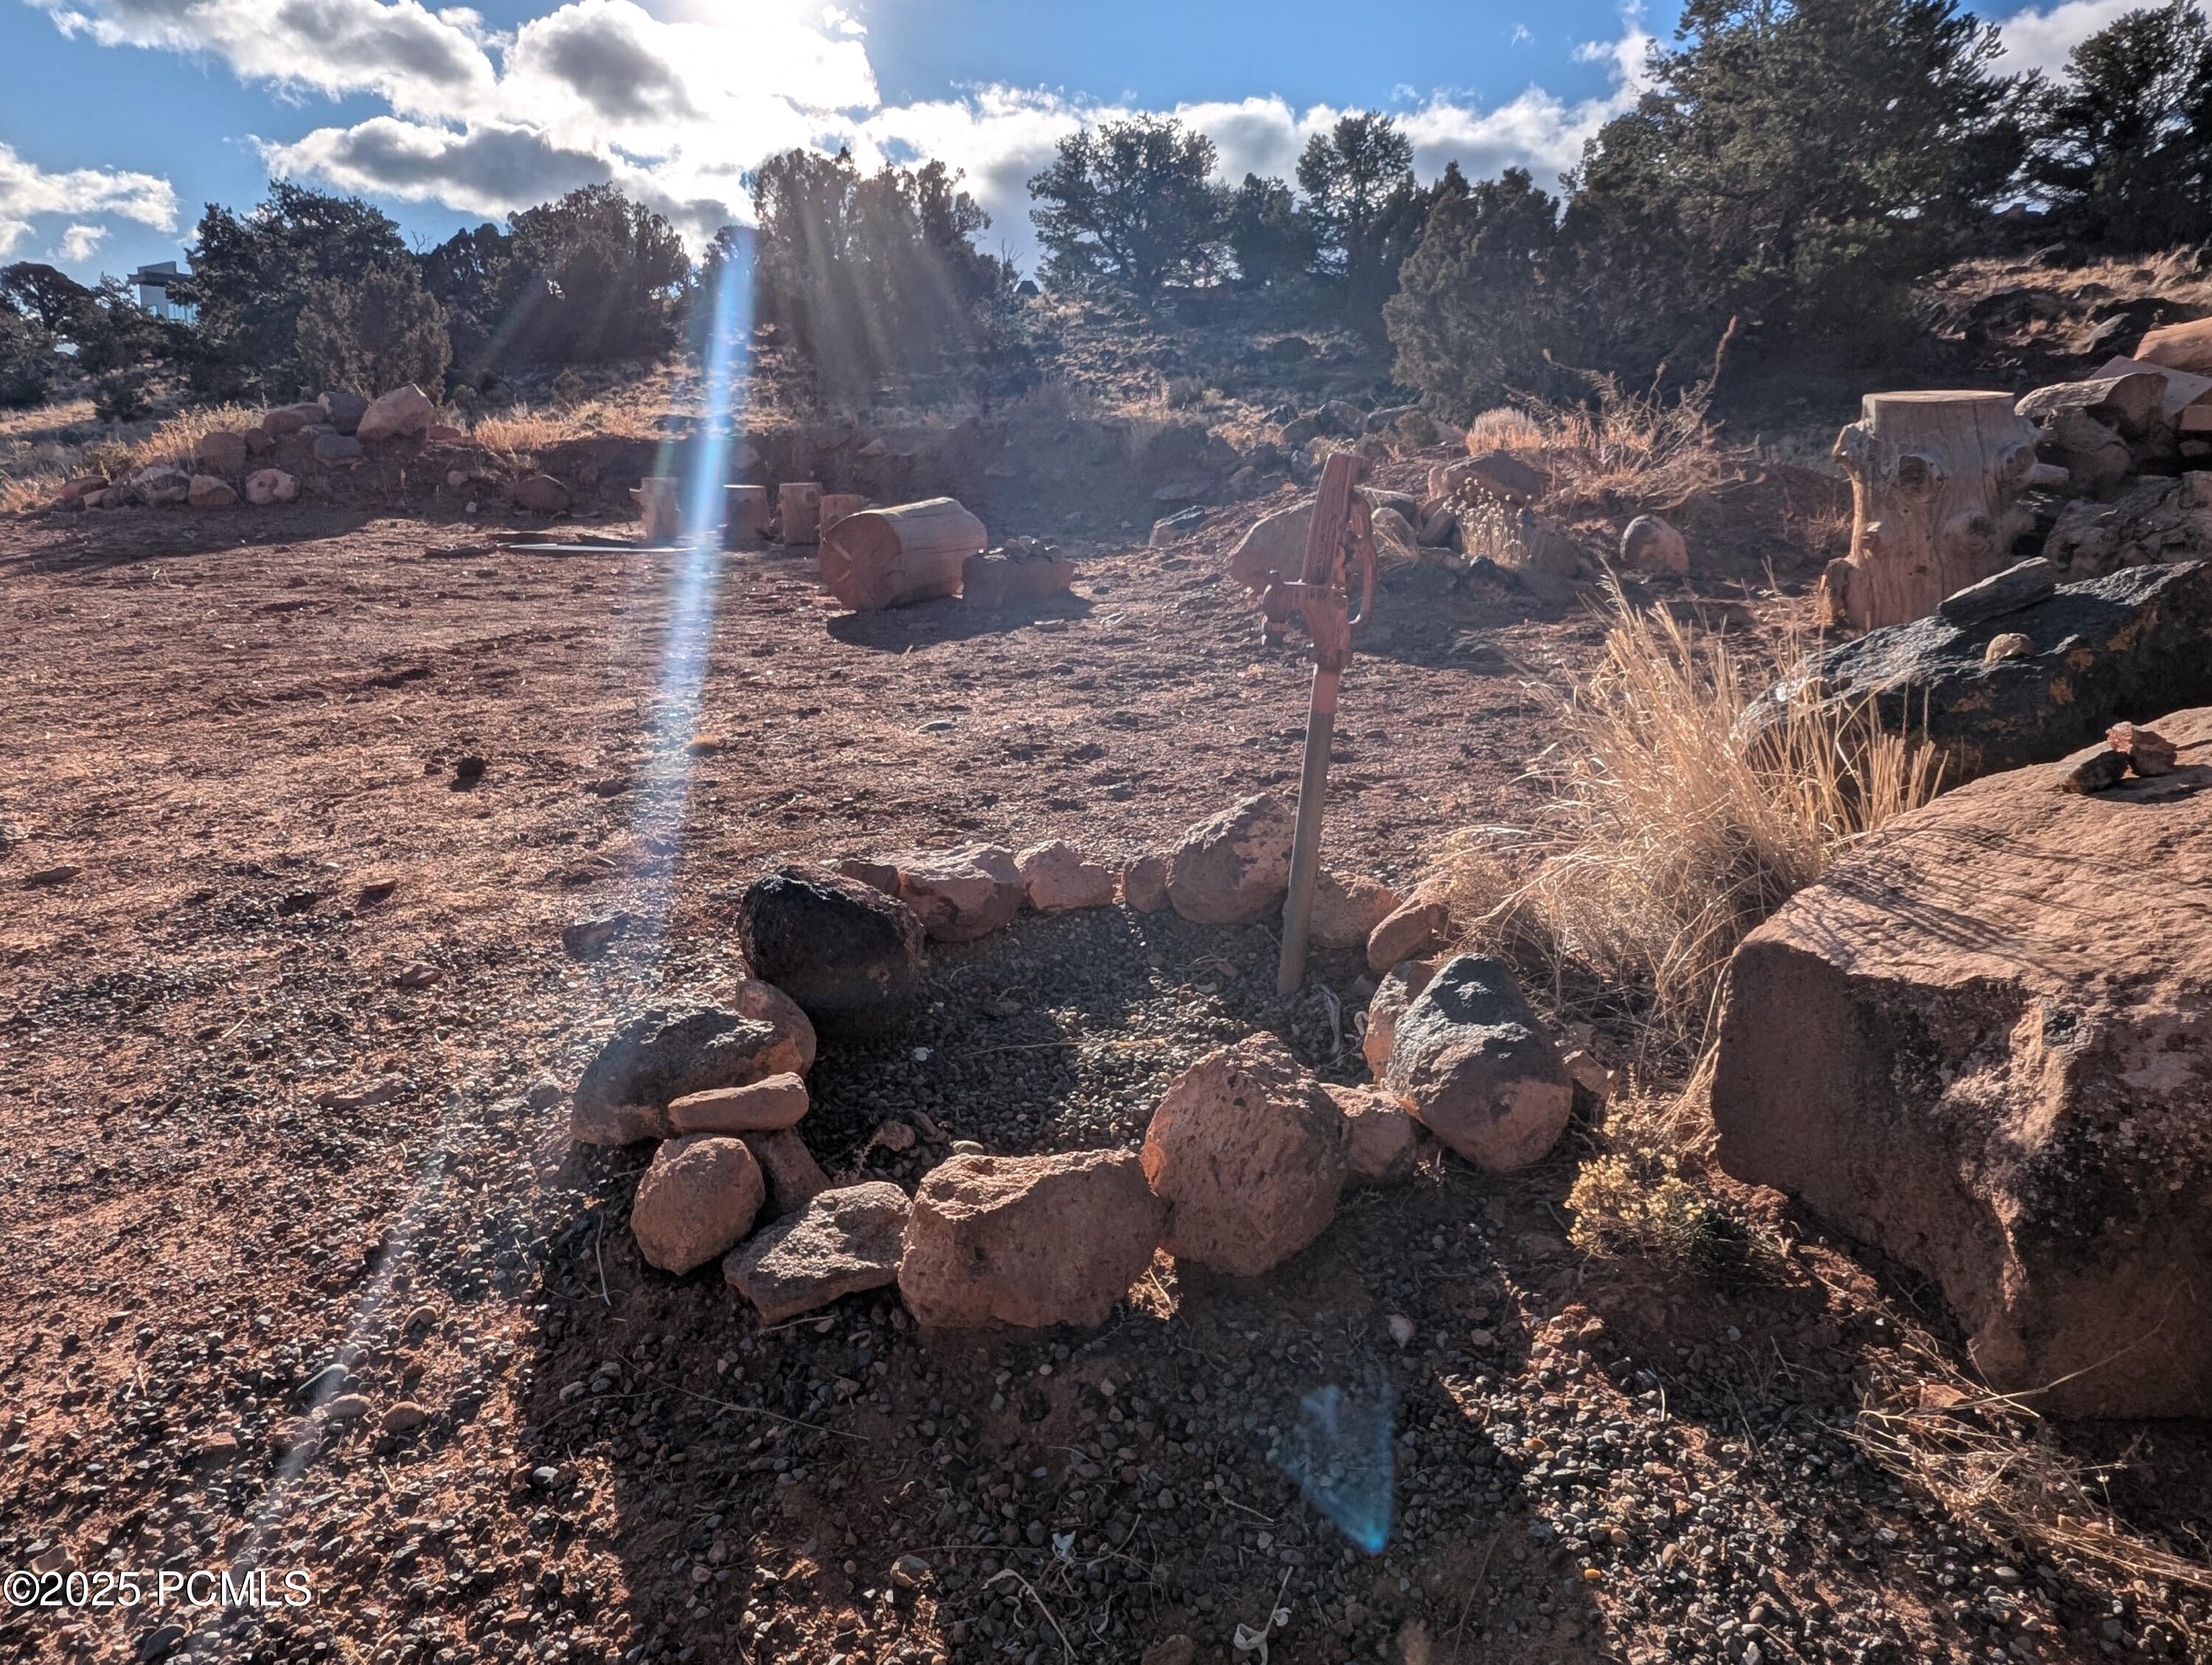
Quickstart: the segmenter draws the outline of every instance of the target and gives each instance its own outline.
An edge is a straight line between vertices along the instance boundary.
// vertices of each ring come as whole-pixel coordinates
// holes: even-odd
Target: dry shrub
[[[1170,378],[1164,386],[1164,400],[1170,410],[1193,409],[1206,404],[1209,390],[1202,379],[1193,374]]]
[[[1631,507],[1664,513],[1677,509],[1699,493],[1746,477],[1752,450],[1723,441],[1709,416],[1713,385],[1710,378],[1668,397],[1656,389],[1629,392],[1612,375],[1588,373],[1591,399],[1582,405],[1543,404],[1544,458],[1555,482],[1552,507],[1563,513],[1587,509],[1612,514]]]
[[[1512,406],[1499,406],[1480,413],[1468,426],[1467,445],[1471,454],[1491,450],[1540,449],[1547,442],[1544,428],[1531,416]]]
[[[146,436],[92,442],[83,448],[88,464],[115,479],[125,479],[140,470],[161,465],[191,470],[200,444],[210,434],[220,432],[240,432],[260,426],[265,412],[258,408],[228,404],[184,412],[160,422]]]
[[[1676,1071],[1703,1052],[1723,972],[1738,941],[1856,839],[1933,796],[1937,772],[1927,750],[1880,730],[1868,713],[1797,704],[1778,731],[1754,747],[1736,735],[1736,722],[1782,653],[1743,651],[1722,635],[1694,633],[1662,610],[1632,610],[1613,584],[1612,619],[1601,665],[1559,698],[1559,738],[1536,766],[1557,791],[1551,814],[1535,829],[1474,828],[1457,837],[1449,865],[1456,915],[1474,921],[1474,934],[1544,969],[1562,1004],[1627,1005],[1653,1066]]]
[[[593,436],[609,430],[610,410],[603,402],[594,401],[550,410],[518,406],[506,412],[480,417],[470,430],[471,439],[487,453],[512,467],[530,467],[534,453],[565,441]]]
[[[1502,567],[1513,569],[1524,564],[1526,552],[1517,517],[1495,497],[1479,492],[1470,494],[1455,507],[1462,537],[1462,552],[1469,561],[1485,557]]]

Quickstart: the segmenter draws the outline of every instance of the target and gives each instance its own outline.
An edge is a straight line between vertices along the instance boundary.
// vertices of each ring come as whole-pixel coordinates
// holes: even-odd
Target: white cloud
[[[2060,72],[2072,48],[2130,11],[2141,9],[2148,0],[2063,0],[2046,9],[2024,9],[2002,21],[2000,29],[2003,50],[1998,68],[2009,74],[2039,69],[2049,74]]]
[[[36,218],[68,216],[76,222],[97,214],[116,215],[163,230],[173,230],[177,225],[178,201],[168,181],[155,174],[90,167],[49,173],[0,141],[0,258],[11,253],[33,233]],[[86,258],[101,233],[100,227],[73,223],[63,234],[64,259]],[[67,252],[82,233],[91,236],[82,256]]]
[[[64,264],[80,264],[89,260],[109,234],[106,228],[95,225],[78,223],[67,226],[55,250],[55,258]]]

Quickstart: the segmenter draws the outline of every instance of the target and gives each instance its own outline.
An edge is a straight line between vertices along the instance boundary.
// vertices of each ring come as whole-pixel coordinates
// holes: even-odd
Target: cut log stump
[[[1823,578],[1822,617],[1863,629],[1905,623],[1932,614],[1943,599],[2011,563],[2013,541],[2027,526],[2029,516],[2016,502],[2035,460],[2036,428],[2015,412],[2011,394],[1979,392],[1907,392],[1866,395],[1861,420],[1841,431],[1834,452],[1853,480],[1855,518],[1850,554],[1830,564]]]
[[[864,493],[823,493],[820,499],[818,519],[819,534],[825,536],[842,520],[866,508],[869,501]]]
[[[778,487],[778,504],[783,543],[787,545],[816,544],[818,540],[822,489],[817,482],[786,482]]]
[[[641,542],[649,546],[675,543],[679,534],[680,518],[677,481],[672,477],[645,477],[632,492],[641,513]]]
[[[746,547],[766,539],[770,515],[767,487],[756,484],[734,484],[725,487],[726,509],[725,532],[726,548]]]
[[[988,541],[982,522],[952,497],[941,497],[884,508],[865,510],[842,519],[822,540],[819,558],[823,583],[842,605],[859,612],[959,594],[965,559],[983,550]]]

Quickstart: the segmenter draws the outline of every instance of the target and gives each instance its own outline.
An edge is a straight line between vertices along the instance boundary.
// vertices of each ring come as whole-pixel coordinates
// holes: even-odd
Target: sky
[[[611,180],[666,214],[696,246],[723,223],[748,217],[742,175],[765,156],[795,145],[850,149],[864,165],[942,157],[993,216],[986,245],[1032,262],[1025,182],[1080,125],[1137,112],[1175,113],[1215,138],[1223,178],[1291,173],[1306,137],[1350,108],[1391,112],[1411,137],[1424,179],[1455,159],[1474,178],[1521,164],[1550,186],[1601,123],[1633,100],[1649,39],[1673,28],[1672,0],[485,0],[477,8],[422,0],[0,0],[0,260],[48,260],[83,280],[185,255],[204,204],[250,208],[276,175],[373,199],[421,246],[587,183]],[[2009,69],[2057,66],[2075,43],[2132,7],[2130,0],[1988,0],[1978,9],[2003,24]]]

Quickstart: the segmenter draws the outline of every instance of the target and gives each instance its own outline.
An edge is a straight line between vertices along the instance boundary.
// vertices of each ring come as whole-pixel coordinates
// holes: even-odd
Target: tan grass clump
[[[1547,442],[1544,427],[1526,412],[1511,406],[1499,406],[1479,413],[1468,426],[1467,443],[1470,454],[1492,450],[1528,450],[1542,448]]]
[[[1801,703],[1769,738],[1753,746],[1736,733],[1736,722],[1782,654],[1744,652],[1721,634],[1693,633],[1663,611],[1629,608],[1616,583],[1603,660],[1558,700],[1559,740],[1537,766],[1557,793],[1551,812],[1535,829],[1474,828],[1455,840],[1449,866],[1456,916],[1474,921],[1474,935],[1547,972],[1562,1005],[1626,1003],[1650,1044],[1680,1066],[1702,1052],[1723,969],[1739,940],[1859,837],[1934,795],[1937,772],[1928,750],[1879,729],[1868,714]]]

